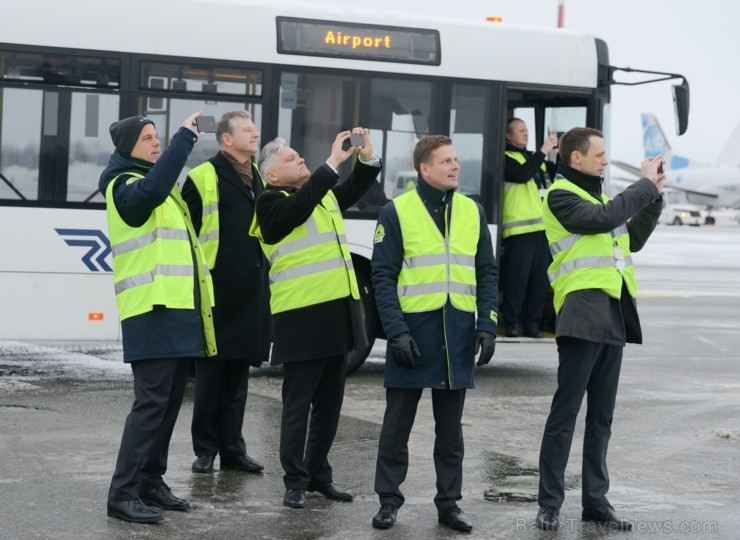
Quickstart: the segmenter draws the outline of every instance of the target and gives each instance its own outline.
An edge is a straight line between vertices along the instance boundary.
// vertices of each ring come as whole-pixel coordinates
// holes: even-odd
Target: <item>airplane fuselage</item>
[[[668,171],[666,185],[674,186],[686,190],[689,202],[717,207],[725,207],[740,208],[740,168],[722,167],[690,167],[692,168],[676,169]]]

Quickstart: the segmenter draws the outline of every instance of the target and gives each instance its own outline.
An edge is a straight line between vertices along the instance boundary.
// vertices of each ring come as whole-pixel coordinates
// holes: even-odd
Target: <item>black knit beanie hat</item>
[[[135,146],[141,132],[145,125],[150,124],[154,126],[154,122],[145,116],[133,116],[113,123],[109,128],[113,144],[120,153],[125,156],[129,156]]]

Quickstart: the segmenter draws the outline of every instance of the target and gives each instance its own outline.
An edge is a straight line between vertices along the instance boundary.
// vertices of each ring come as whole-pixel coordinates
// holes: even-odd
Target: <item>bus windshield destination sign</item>
[[[277,25],[278,53],[317,56],[324,56],[416,64],[440,65],[441,61],[439,32],[435,30],[359,24],[352,23],[277,17]]]

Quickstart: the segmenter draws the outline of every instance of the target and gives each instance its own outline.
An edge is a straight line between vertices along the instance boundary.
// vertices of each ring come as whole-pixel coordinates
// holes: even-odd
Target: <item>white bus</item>
[[[153,119],[165,145],[184,117],[196,110],[215,116],[236,108],[250,110],[265,142],[277,136],[285,138],[314,168],[322,163],[337,132],[359,125],[369,128],[384,166],[376,184],[362,201],[345,214],[357,274],[362,287],[369,338],[382,337],[369,279],[373,230],[378,211],[397,190],[397,181],[413,169],[411,156],[414,143],[425,134],[448,134],[461,160],[460,190],[483,203],[495,239],[500,218],[505,120],[514,115],[524,118],[533,132],[532,145],[539,147],[547,131],[585,125],[608,131],[611,74],[606,43],[598,39],[561,29],[551,30],[393,14],[352,8],[275,1],[206,0],[95,2],[88,0],[24,0],[5,10],[0,21],[0,227],[6,238],[0,264],[0,340],[116,340],[120,335],[112,284],[111,263],[103,196],[97,190],[99,176],[113,149],[107,127],[119,118],[143,113]],[[198,141],[186,170],[204,161],[218,150],[213,134]],[[351,355],[348,368],[360,366],[370,349]]]

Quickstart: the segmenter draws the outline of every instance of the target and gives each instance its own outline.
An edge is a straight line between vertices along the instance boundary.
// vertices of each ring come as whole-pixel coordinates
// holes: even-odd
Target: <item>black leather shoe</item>
[[[305,491],[301,489],[287,489],[284,496],[283,501],[283,505],[293,508],[304,508],[306,503],[305,498]]]
[[[512,325],[506,327],[505,334],[506,337],[518,337],[519,335],[519,330],[518,325]]]
[[[124,521],[136,523],[154,523],[164,520],[164,515],[150,508],[139,498],[129,500],[116,502],[110,501],[107,504],[107,515]]]
[[[590,508],[583,508],[582,515],[582,521],[599,523],[608,526],[610,529],[622,531],[631,531],[633,527],[633,523],[620,517],[616,514],[614,508],[610,505],[605,506]]]
[[[537,526],[540,530],[549,531],[557,531],[560,525],[559,518],[559,509],[551,506],[547,506],[543,507],[540,507],[537,514],[536,521]]]
[[[237,456],[221,456],[220,463],[220,469],[233,469],[248,472],[259,472],[263,470],[264,466],[247,455],[241,455]]]
[[[438,521],[439,523],[459,532],[469,532],[472,530],[473,526],[470,520],[466,517],[461,509],[455,506],[438,512]]]
[[[140,493],[140,498],[145,504],[158,507],[165,510],[184,511],[190,508],[189,502],[183,499],[174,496],[169,488],[165,483],[154,490],[147,491]]]
[[[324,484],[310,482],[305,491],[318,492],[328,499],[346,502],[352,501],[354,497],[351,492],[342,490],[332,483]]]
[[[543,333],[539,328],[533,327],[524,330],[524,336],[526,337],[538,339],[544,338],[544,334]]]
[[[398,508],[390,505],[384,504],[380,508],[376,515],[372,519],[372,527],[379,529],[389,529],[396,523]]]
[[[213,473],[214,469],[214,456],[199,456],[194,462],[192,466],[192,471],[198,473]]]

